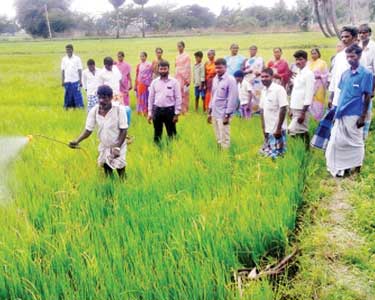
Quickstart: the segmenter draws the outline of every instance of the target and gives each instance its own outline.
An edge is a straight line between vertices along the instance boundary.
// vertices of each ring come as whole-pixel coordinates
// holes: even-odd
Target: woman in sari
[[[147,61],[147,52],[141,52],[140,56],[141,62],[137,66],[136,70],[135,89],[136,94],[137,98],[137,113],[147,116],[148,110],[149,85],[151,84],[153,72],[152,64]]]
[[[210,101],[212,96],[212,86],[213,80],[216,75],[215,62],[215,50],[211,49],[212,50],[209,50],[207,54],[208,60],[205,64],[205,93],[204,108],[204,112],[206,112],[209,106]]]
[[[318,48],[313,48],[311,51],[311,60],[308,64],[309,69],[314,72],[315,78],[315,83],[314,96],[313,101],[310,107],[310,111],[312,115],[316,121],[320,121],[323,116],[325,103],[326,99],[326,89],[329,71],[328,73],[328,67],[326,62],[322,60],[320,52]]]
[[[191,79],[191,60],[188,54],[184,53],[185,47],[185,43],[181,40],[177,45],[178,50],[179,54],[176,58],[175,68],[176,66],[176,73],[175,77],[180,84],[182,99],[182,104],[181,113],[183,114],[187,113],[189,109],[189,105],[190,95],[189,90]]]
[[[120,84],[120,93],[123,99],[123,103],[126,107],[130,105],[129,98],[129,92],[132,88],[131,70],[131,66],[126,62],[124,60],[125,55],[123,51],[119,51],[117,55],[118,59],[116,63],[116,65],[122,75],[122,78]]]
[[[288,65],[287,61],[281,58],[282,54],[282,49],[278,47],[273,49],[274,59],[270,61],[269,61],[267,66],[268,68],[272,68],[274,72],[274,81],[279,84],[286,88],[289,83],[291,75],[291,72]]]
[[[153,72],[153,79],[155,79],[159,77],[159,63],[162,59],[163,51],[163,49],[159,47],[155,49],[156,59],[152,62]]]

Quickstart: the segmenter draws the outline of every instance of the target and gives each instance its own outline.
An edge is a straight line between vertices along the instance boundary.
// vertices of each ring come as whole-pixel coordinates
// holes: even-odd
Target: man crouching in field
[[[68,145],[72,148],[78,147],[79,143],[90,136],[97,125],[98,127],[98,135],[100,143],[98,148],[99,152],[98,164],[103,167],[106,175],[110,176],[114,175],[112,171],[116,169],[120,178],[125,178],[126,156],[126,145],[125,141],[127,133],[128,124],[124,106],[120,105],[112,104],[113,92],[110,86],[99,86],[97,94],[100,102],[92,109],[90,111],[87,117],[86,127],[83,133],[75,140]]]

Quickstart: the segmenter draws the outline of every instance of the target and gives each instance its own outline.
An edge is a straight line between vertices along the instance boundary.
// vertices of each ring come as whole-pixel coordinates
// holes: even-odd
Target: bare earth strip
[[[322,288],[322,295],[326,294],[330,295],[338,287],[346,288],[353,292],[353,295],[357,295],[362,299],[374,299],[374,295],[371,295],[370,279],[357,268],[346,263],[345,259],[346,251],[350,249],[362,248],[366,242],[349,223],[348,219],[348,215],[353,208],[348,201],[351,192],[347,190],[354,184],[350,181],[344,182],[340,180],[336,180],[336,191],[330,200],[326,203],[324,208],[328,210],[330,219],[321,224],[326,227],[327,233],[327,243],[325,247],[327,253],[332,254],[327,256],[327,262],[328,270],[335,281],[332,285]],[[349,186],[345,188],[345,182]]]
[[[324,190],[322,199],[317,199],[312,210],[308,212],[311,224],[305,223],[299,238],[302,254],[299,260],[299,270],[296,276],[285,285],[280,287],[276,299],[293,299],[352,300],[375,300],[375,272],[372,268],[375,262],[374,250],[370,241],[360,232],[358,223],[353,222],[352,216],[356,209],[351,198],[356,197],[360,189],[357,182],[358,176],[353,178],[341,180],[326,178],[320,181],[320,189]]]

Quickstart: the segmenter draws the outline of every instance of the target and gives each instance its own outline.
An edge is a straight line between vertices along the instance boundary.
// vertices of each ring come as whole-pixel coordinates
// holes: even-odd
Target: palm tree
[[[337,24],[336,14],[335,7],[336,9],[336,5],[335,0],[328,0],[329,4],[329,8],[330,12],[328,13],[335,32],[338,38],[340,38],[340,31]]]
[[[313,0],[313,3],[317,21],[321,30],[325,37],[332,37],[336,36],[339,37],[339,31],[337,25],[335,7],[336,7],[335,0]],[[331,29],[331,23],[332,25],[334,30]]]
[[[330,36],[326,31],[323,25],[321,16],[320,14],[318,0],[314,0],[313,5],[314,3],[314,10],[316,15],[317,21],[321,30],[325,37],[330,37]]]
[[[125,2],[125,0],[109,0],[109,1],[113,6],[115,10],[116,14],[116,38],[119,39],[120,35],[120,22],[119,9]]]
[[[133,0],[134,3],[138,5],[141,5],[141,10],[142,26],[142,36],[144,39],[145,35],[145,24],[144,9],[144,5],[147,4],[148,0]]]
[[[335,34],[331,28],[330,21],[330,10],[329,12],[328,7],[327,0],[322,0],[322,6],[323,16],[326,26],[326,28],[330,36],[333,37],[335,36]]]

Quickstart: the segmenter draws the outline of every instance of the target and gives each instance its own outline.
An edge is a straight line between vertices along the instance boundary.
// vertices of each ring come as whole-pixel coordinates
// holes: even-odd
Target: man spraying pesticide
[[[91,109],[87,117],[86,125],[85,129],[79,137],[68,144],[72,148],[77,148],[81,142],[90,136],[95,128],[98,127],[98,135],[100,143],[98,148],[99,152],[98,163],[104,169],[106,176],[113,176],[113,170],[117,170],[118,175],[121,179],[125,178],[126,158],[126,140],[128,125],[127,119],[124,106],[112,103],[113,93],[112,89],[108,86],[104,85],[98,88],[97,94],[100,102],[95,107]]]

